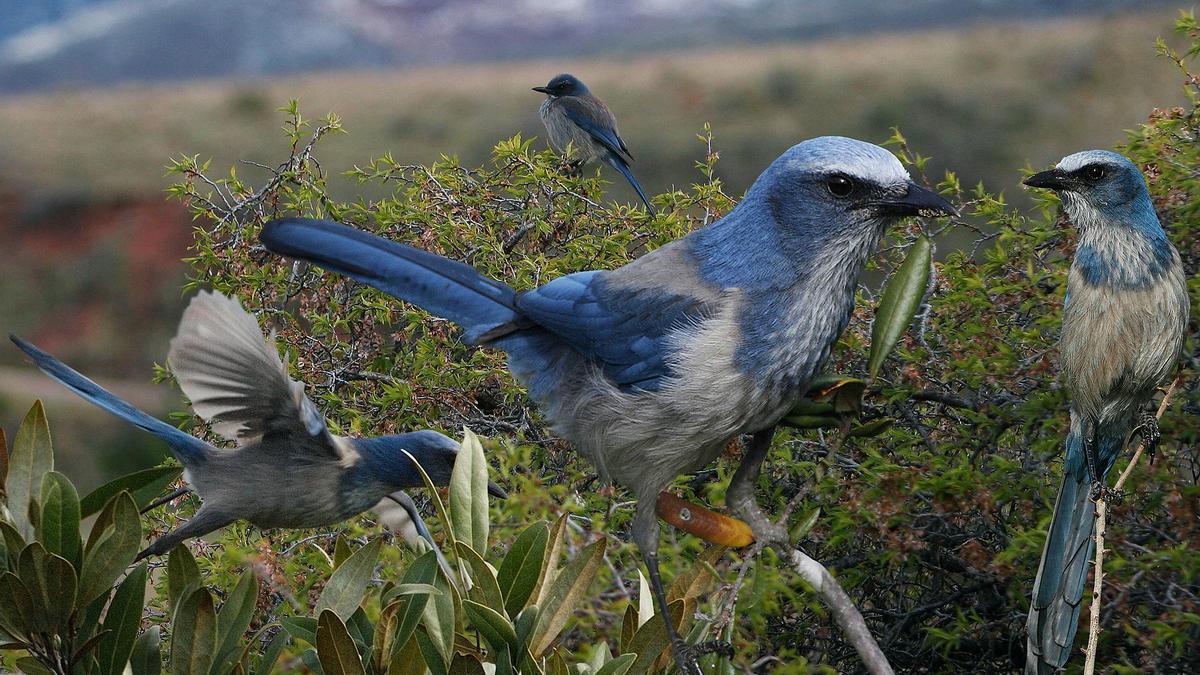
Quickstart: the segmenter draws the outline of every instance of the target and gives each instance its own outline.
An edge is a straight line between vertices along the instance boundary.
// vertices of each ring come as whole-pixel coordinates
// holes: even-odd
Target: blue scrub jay
[[[1033,675],[1052,673],[1063,667],[1071,655],[1089,563],[1092,556],[1095,500],[1105,492],[1105,477],[1135,430],[1151,449],[1160,438],[1155,417],[1144,410],[1156,388],[1170,377],[1180,353],[1189,313],[1189,301],[1181,259],[1159,223],[1140,170],[1126,158],[1113,152],[1092,150],[1067,156],[1053,169],[1027,177],[1026,186],[1054,189],[1061,197],[1065,211],[1079,231],[1079,241],[1069,274],[1060,343],[1062,373],[1072,398],[1070,431],[1066,443],[1064,474],[1034,586],[1027,626],[1028,642],[1026,673]]]
[[[824,137],[797,144],[773,162],[726,217],[615,270],[578,272],[522,292],[482,276],[470,266],[332,222],[294,218],[267,222],[260,237],[266,248],[349,276],[462,325],[467,342],[499,348],[508,353],[510,370],[527,388],[555,429],[595,465],[602,476],[627,486],[638,500],[632,536],[644,556],[660,615],[668,616],[658,562],[657,495],[678,475],[699,470],[714,460],[730,440],[746,433],[755,435],[729,490],[731,506],[759,531],[767,521],[754,502],[753,490],[775,426],[817,374],[853,310],[856,279],[886,228],[903,217],[922,213],[953,214],[952,207],[934,193],[913,183],[899,161],[882,147],[846,138]],[[695,655],[667,621],[675,656],[685,673],[698,673]]]
[[[90,402],[165,441],[184,468],[184,477],[204,502],[190,521],[153,542],[137,558],[164,554],[181,541],[211,532],[237,520],[245,520],[263,528],[304,528],[330,525],[370,509],[399,489],[425,485],[405,450],[412,454],[436,484],[447,485],[459,445],[447,436],[428,430],[398,435],[358,439],[332,435],[312,402],[304,394],[303,385],[291,379],[272,339],[265,339],[254,316],[244,310],[237,300],[218,293],[201,292],[189,303],[167,357],[174,374],[197,414],[209,421],[215,431],[239,446],[221,450],[137,409],[43,351],[16,336],[10,337],[43,371]],[[414,508],[410,510],[416,530],[429,537]],[[409,511],[412,501],[396,497],[395,502]],[[488,490],[499,497],[505,494],[494,483]]]
[[[546,129],[551,144],[562,154],[571,143],[579,156],[573,164],[574,169],[594,160],[604,161],[622,174],[636,191],[652,216],[656,213],[647,196],[629,168],[633,158],[618,132],[615,117],[603,101],[593,95],[585,84],[570,74],[562,74],[555,77],[545,86],[533,87],[533,91],[548,95],[539,108],[539,115]]]

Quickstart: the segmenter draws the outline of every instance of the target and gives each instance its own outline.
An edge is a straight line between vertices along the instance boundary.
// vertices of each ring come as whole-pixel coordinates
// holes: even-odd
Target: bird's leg
[[[140,511],[140,514],[144,514],[172,501],[177,498],[190,493],[193,491],[191,487],[185,485],[160,498],[155,500]]]
[[[1150,463],[1153,464],[1161,437],[1161,433],[1159,428],[1157,416],[1147,411],[1143,411],[1139,417],[1137,431],[1141,438],[1146,451],[1149,455]]]
[[[771,521],[760,509],[754,494],[763,462],[767,456],[776,427],[759,431],[754,434],[738,468],[730,482],[727,492],[727,504],[736,515],[750,525],[756,539],[788,543],[788,535],[784,527]]]
[[[166,554],[179,543],[187,539],[204,535],[234,522],[236,518],[214,510],[206,510],[203,506],[190,520],[180,527],[160,537],[135,557],[135,563],[151,555],[156,556]]]
[[[1090,484],[1089,499],[1096,501],[1106,496],[1105,486],[1098,470],[1098,462],[1096,444],[1096,422],[1085,422],[1083,452]]]
[[[688,645],[677,631],[670,616],[666,595],[659,568],[657,553],[659,530],[653,500],[646,502],[646,506],[639,504],[633,527],[633,537],[643,555],[658,613],[664,622],[676,664],[683,675],[702,675],[697,659],[705,654],[715,652],[730,654],[732,649],[726,642],[717,640],[695,645]]]

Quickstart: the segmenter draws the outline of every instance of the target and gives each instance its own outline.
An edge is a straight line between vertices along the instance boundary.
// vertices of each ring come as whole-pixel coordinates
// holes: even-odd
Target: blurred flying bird
[[[628,166],[634,160],[618,131],[615,117],[603,101],[593,95],[585,84],[571,74],[562,74],[555,77],[545,86],[533,87],[533,91],[544,93],[547,97],[540,106],[539,113],[551,143],[559,153],[566,153],[570,144],[578,155],[572,168],[578,168],[591,161],[602,160],[621,173],[636,191],[652,216],[656,213],[647,196]]]
[[[260,235],[267,249],[342,273],[462,325],[466,341],[507,351],[511,371],[527,388],[555,429],[596,465],[602,476],[627,486],[638,500],[632,536],[644,556],[660,615],[668,617],[658,562],[658,524],[654,509],[659,492],[680,474],[697,471],[714,460],[730,440],[744,434],[755,434],[729,489],[729,504],[759,532],[776,532],[754,502],[754,488],[776,424],[804,392],[850,318],[858,276],[885,229],[901,218],[921,213],[953,214],[953,208],[937,195],[913,183],[899,161],[882,147],[846,138],[824,136],[791,147],[765,171],[729,215],[615,270],[576,272],[522,293],[485,277],[467,265],[332,222],[294,218],[271,221]],[[698,673],[695,650],[684,644],[668,620],[667,627],[677,662],[687,674]]]
[[[1064,666],[1072,652],[1084,588],[1093,551],[1095,500],[1107,492],[1106,477],[1133,432],[1138,432],[1151,451],[1160,437],[1155,417],[1145,410],[1156,388],[1170,377],[1180,353],[1189,313],[1189,300],[1181,260],[1158,220],[1140,170],[1126,158],[1113,152],[1093,150],[1068,155],[1054,169],[1029,176],[1024,182],[1029,187],[1054,189],[1080,235],[1068,279],[1060,341],[1061,367],[1072,401],[1063,478],[1035,582],[1027,625],[1028,641],[1026,673],[1034,675],[1053,673]]]
[[[425,486],[407,451],[438,485],[448,484],[459,444],[442,434],[427,430],[397,435],[358,439],[332,435],[312,402],[305,396],[302,384],[291,379],[272,338],[265,339],[254,316],[244,310],[236,299],[214,292],[201,292],[191,300],[167,355],[171,369],[196,413],[208,421],[214,430],[238,446],[221,450],[137,409],[40,349],[14,335],[10,337],[43,371],[90,402],[165,441],[184,469],[184,477],[204,502],[191,520],[154,542],[137,556],[162,555],[185,539],[204,535],[240,519],[264,528],[306,528],[334,524],[375,506],[398,489]],[[429,534],[413,509],[414,527],[425,536]],[[500,497],[505,493],[492,483],[488,491]]]

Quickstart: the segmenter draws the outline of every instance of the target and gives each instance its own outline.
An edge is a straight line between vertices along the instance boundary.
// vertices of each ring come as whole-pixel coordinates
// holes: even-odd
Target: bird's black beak
[[[488,494],[499,499],[506,499],[508,496],[506,491],[493,481],[489,480],[488,485]]]
[[[907,186],[907,190],[904,195],[886,200],[878,204],[885,215],[895,217],[920,216],[936,217],[941,216],[957,216],[958,212],[949,202],[934,192],[910,181]]]
[[[1068,189],[1070,187],[1069,182],[1069,178],[1066,173],[1059,169],[1053,169],[1033,174],[1024,180],[1023,184],[1030,187],[1058,190]]]
[[[547,94],[551,93],[549,88],[544,86],[532,87],[532,91]]]

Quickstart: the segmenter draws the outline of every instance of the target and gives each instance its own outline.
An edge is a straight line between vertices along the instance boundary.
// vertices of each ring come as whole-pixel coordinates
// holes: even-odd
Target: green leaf
[[[609,661],[603,666],[595,672],[595,675],[624,675],[630,671],[637,657],[636,653],[626,653]]]
[[[150,627],[138,637],[135,643],[129,663],[132,671],[132,675],[160,675],[162,666],[160,648],[160,627],[156,625]]]
[[[35,541],[26,547],[19,556],[18,572],[38,612],[43,631],[65,636],[70,618],[74,610],[78,586],[78,581],[75,570],[66,559],[48,552],[40,542]]]
[[[365,670],[353,639],[349,635],[345,625],[335,612],[329,609],[323,609],[319,616],[316,635],[318,656],[325,675],[365,675]]]
[[[402,450],[417,468],[429,492],[430,498],[441,521],[448,540],[447,543],[451,549],[455,548],[455,539],[454,530],[451,517],[445,505],[441,499],[437,488],[423,468],[414,456],[406,450]]]
[[[54,671],[47,668],[36,659],[32,657],[23,657],[16,660],[15,664],[18,668],[20,672],[26,675],[54,675]]]
[[[601,538],[570,561],[552,581],[543,601],[538,604],[541,609],[538,621],[531,640],[531,652],[536,657],[542,656],[565,626],[568,620],[575,610],[583,601],[584,594],[594,578],[603,558],[608,539]]]
[[[196,675],[210,672],[216,646],[216,617],[212,597],[206,588],[200,587],[194,589],[181,600],[173,613],[171,643],[171,670],[174,675]]]
[[[353,554],[343,535],[339,534],[335,540],[334,549],[334,553],[331,560],[331,571],[335,571]]]
[[[0,492],[2,492],[7,480],[9,465],[9,454],[6,437],[4,430],[0,427]]]
[[[457,546],[459,560],[469,564],[474,584],[468,592],[468,597],[494,610],[507,618],[504,606],[504,599],[497,582],[495,574],[479,554],[469,546],[460,541]]]
[[[146,582],[148,571],[147,565],[144,561],[131,571],[117,588],[103,620],[102,629],[108,631],[98,646],[97,653],[101,675],[121,675],[133,652],[141,622]]]
[[[349,618],[362,602],[367,587],[371,580],[378,557],[381,543],[379,539],[374,539],[362,547],[348,558],[335,570],[326,585],[314,609],[315,614],[327,609],[334,611],[340,619]]]
[[[489,526],[488,503],[488,465],[478,437],[470,429],[464,428],[464,437],[452,470],[449,493],[450,513],[456,540],[467,544],[476,552],[486,552]]]
[[[240,656],[239,641],[249,628],[255,608],[258,592],[258,582],[253,570],[248,568],[242,574],[233,591],[228,594],[217,615],[216,634],[217,648],[213,672],[219,672],[232,666]]]
[[[519,648],[516,632],[509,620],[488,606],[469,600],[463,600],[463,607],[469,621],[483,637],[493,648],[498,650],[506,647],[515,653]]]
[[[557,566],[564,546],[566,524],[568,517],[568,513],[563,513],[550,528],[548,538],[540,568],[538,581],[535,585],[532,603],[544,607],[544,601],[551,585],[559,570]]]
[[[437,641],[427,633],[424,626],[415,632],[414,637],[426,666],[431,675],[447,675],[446,659],[438,645]]]
[[[175,466],[162,466],[142,470],[119,477],[95,489],[80,501],[81,516],[86,517],[98,511],[114,496],[122,491],[130,492],[139,511],[149,504],[180,476],[183,468]]]
[[[29,591],[19,577],[14,572],[5,572],[0,575],[0,598],[4,598],[4,602],[0,602],[0,628],[10,635],[23,640],[40,629],[39,611]]]
[[[422,617],[430,594],[412,594],[397,597],[394,601],[389,601],[389,605],[397,604],[395,625],[397,630],[392,638],[393,651],[390,657],[391,663],[395,663],[396,650],[404,648],[409,642]],[[433,585],[440,572],[435,552],[429,551],[419,557],[411,564],[401,580],[401,585]]]
[[[4,486],[8,508],[15,528],[27,541],[35,537],[35,530],[31,515],[31,506],[37,503],[44,475],[53,469],[53,453],[48,425],[41,401],[37,400],[25,416],[15,436]]]
[[[419,646],[414,636],[394,650],[387,671],[387,675],[426,675],[426,666]]]
[[[274,666],[288,643],[288,635],[286,631],[278,631],[268,644],[259,657],[252,670],[253,675],[269,675],[274,670]],[[247,646],[251,647],[253,643]]]
[[[816,524],[821,514],[821,508],[816,508],[802,521],[790,531],[789,535],[791,541],[799,541],[806,537]]]
[[[456,621],[456,604],[454,596],[454,588],[439,567],[432,583],[442,593],[432,597],[432,601],[425,604],[422,619],[426,635],[441,655],[443,667],[452,659],[452,647],[454,640]]]
[[[544,522],[536,522],[520,533],[502,562],[497,574],[497,584],[505,599],[505,609],[508,616],[515,616],[525,605],[533,591],[541,574],[542,564],[549,535],[549,526]]]
[[[670,647],[670,643],[665,624],[661,616],[656,614],[652,619],[641,626],[630,643],[628,649],[629,653],[637,654],[637,659],[631,669],[636,673],[646,672],[666,649]],[[684,600],[677,600],[669,604],[669,615],[673,624],[678,628],[685,604]]]
[[[173,609],[179,605],[183,598],[201,585],[201,578],[198,566],[192,554],[185,544],[181,544],[175,546],[168,554],[167,574],[168,600],[169,607]]]
[[[295,639],[304,641],[315,646],[316,642],[317,619],[309,617],[284,617],[280,619],[280,623],[285,631]]]
[[[5,552],[7,557],[6,561],[0,566],[0,570],[12,568],[15,568],[17,558],[21,550],[23,550],[26,544],[24,539],[11,523],[6,521],[0,520],[0,534],[2,534]]]
[[[910,246],[904,261],[887,282],[877,309],[872,331],[870,354],[868,360],[868,372],[871,379],[875,378],[884,361],[909,325],[912,323],[928,285],[932,251],[932,245],[927,237],[921,236]]]
[[[894,420],[890,418],[880,418],[856,427],[850,430],[847,434],[848,437],[873,437],[878,435],[890,428],[893,424]]]
[[[41,491],[41,512],[37,528],[37,536],[49,552],[59,555],[77,568],[81,564],[80,507],[77,494],[73,485],[65,475],[51,470],[43,476]]]
[[[93,526],[93,536],[102,523],[108,523],[95,540],[89,537],[89,546],[85,552],[80,581],[79,599],[81,605],[85,605],[109,590],[116,579],[132,562],[138,551],[142,535],[141,526],[136,506],[128,492],[122,492],[109,502]]]

